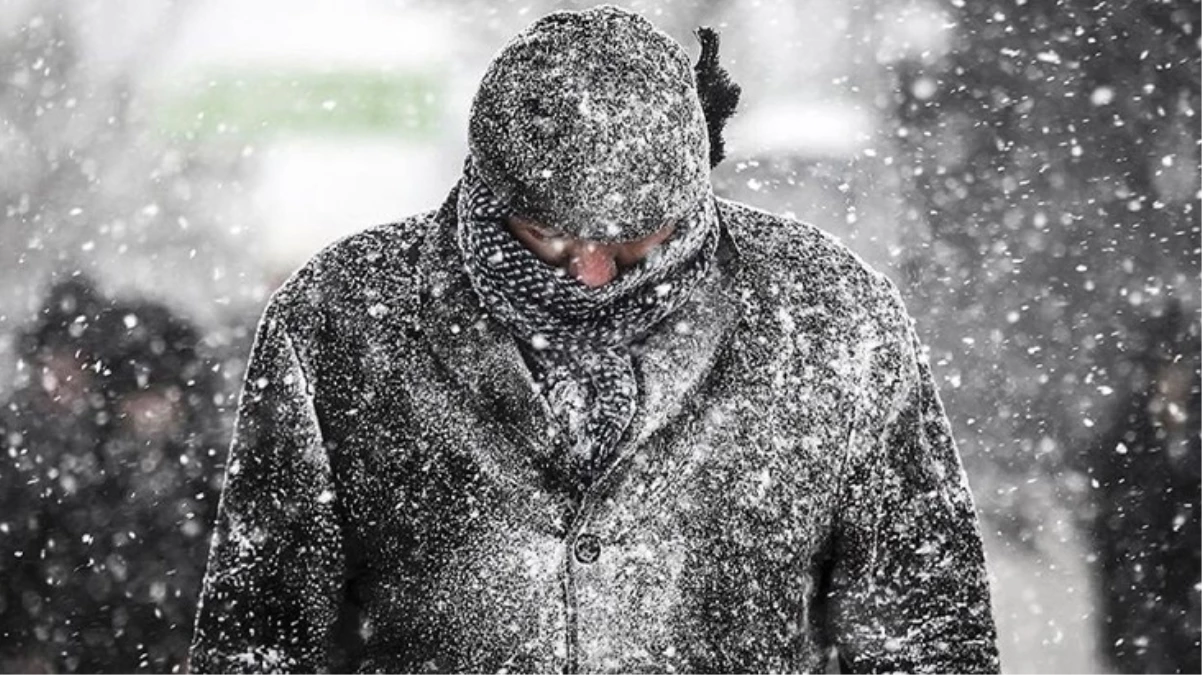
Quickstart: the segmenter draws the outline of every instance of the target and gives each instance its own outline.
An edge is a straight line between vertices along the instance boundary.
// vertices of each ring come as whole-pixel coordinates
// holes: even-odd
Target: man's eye
[[[523,219],[515,217],[510,217],[510,227],[517,232],[532,239],[543,241],[556,237],[554,233],[543,229]]]

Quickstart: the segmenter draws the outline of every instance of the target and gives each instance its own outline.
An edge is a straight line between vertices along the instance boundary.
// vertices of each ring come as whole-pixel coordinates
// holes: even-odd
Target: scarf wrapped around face
[[[469,161],[462,180],[458,205],[458,241],[467,272],[485,310],[516,336],[552,411],[570,435],[573,462],[582,483],[587,484],[601,471],[636,412],[638,391],[630,350],[649,330],[679,307],[709,272],[719,240],[715,205],[711,192],[676,226],[671,238],[605,286],[590,289],[563,270],[543,262],[512,235],[505,222],[511,212],[477,176]]]

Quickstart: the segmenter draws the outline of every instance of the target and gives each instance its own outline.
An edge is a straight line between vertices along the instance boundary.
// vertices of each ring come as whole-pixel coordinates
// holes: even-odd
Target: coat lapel
[[[516,342],[505,328],[484,312],[464,270],[455,240],[455,222],[440,218],[423,243],[421,267],[425,273],[420,325],[434,354],[455,382],[469,393],[469,398],[478,403],[483,417],[497,422],[520,438],[524,446],[538,457],[550,460],[559,451],[558,440],[562,434],[521,355]]]
[[[424,277],[418,327],[427,335],[431,350],[458,386],[468,391],[468,397],[479,404],[482,417],[495,421],[514,434],[537,465],[560,475],[567,470],[567,434],[555,418],[509,332],[484,311],[464,269],[456,241],[454,208],[443,207],[423,242],[420,266]],[[638,409],[597,483],[613,472],[630,454],[679,414],[688,398],[698,390],[739,314],[732,281],[737,259],[730,239],[724,231],[718,261],[709,277],[683,306],[655,329],[636,350],[634,366],[640,389]]]
[[[642,344],[634,363],[639,385],[639,405],[634,419],[615,451],[614,458],[598,479],[597,484],[606,479],[658,431],[679,415],[689,400],[696,394],[713,367],[720,351],[741,316],[734,286],[734,275],[738,262],[733,245],[724,229],[718,252],[718,259],[709,277],[683,306],[665,320]]]

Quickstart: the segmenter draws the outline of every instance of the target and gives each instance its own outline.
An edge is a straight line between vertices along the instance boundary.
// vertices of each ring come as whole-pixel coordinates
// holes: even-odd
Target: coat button
[[[575,557],[580,563],[589,564],[594,562],[598,559],[601,547],[599,539],[594,535],[586,533],[578,536],[575,541],[574,550]]]

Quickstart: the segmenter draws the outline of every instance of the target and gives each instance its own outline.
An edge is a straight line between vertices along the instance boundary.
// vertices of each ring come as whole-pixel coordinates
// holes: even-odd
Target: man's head
[[[94,327],[107,302],[88,277],[76,276],[59,282],[50,289],[36,322],[19,337],[19,355],[31,372],[33,382],[44,395],[40,397],[58,411],[74,415],[82,414],[89,406],[88,398],[93,389],[93,373],[90,369],[99,346]]]
[[[110,414],[111,433],[105,456],[119,464],[136,461],[146,446],[188,442],[191,435],[202,430],[215,413],[213,398],[216,387],[210,361],[205,354],[199,329],[189,320],[159,302],[138,299],[115,301],[96,323],[96,334],[103,343],[98,370],[102,377],[101,384]],[[198,434],[197,441],[205,438]]]
[[[496,57],[484,77],[472,107],[469,134],[473,163],[483,183],[512,210],[515,235],[544,233],[572,247],[577,243],[586,263],[589,242],[595,251],[661,236],[694,207],[709,190],[709,135],[690,60],[681,46],[638,15],[606,5],[581,12],[557,12],[537,21],[511,41]],[[608,261],[620,265],[616,249]]]

